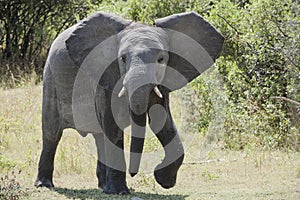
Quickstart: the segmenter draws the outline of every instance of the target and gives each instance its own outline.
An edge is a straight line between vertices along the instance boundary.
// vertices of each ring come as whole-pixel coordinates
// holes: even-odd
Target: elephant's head
[[[175,185],[177,172],[183,160],[183,148],[174,125],[169,108],[169,92],[173,91],[182,87],[212,65],[221,52],[224,39],[211,25],[195,12],[177,14],[156,20],[154,26],[145,25],[132,22],[110,14],[99,12],[84,21],[76,27],[72,35],[65,41],[71,58],[77,66],[81,65],[86,57],[97,45],[106,43],[101,47],[98,60],[99,70],[103,72],[98,85],[111,92],[112,97],[127,99],[128,105],[122,105],[128,108],[128,116],[130,115],[132,132],[130,165],[129,170],[131,175],[135,175],[138,171],[142,153],[145,133],[146,115],[149,114],[150,126],[164,147],[165,151],[165,157],[162,163],[155,168],[155,177],[158,183],[164,187],[169,188]],[[165,111],[152,114],[148,111],[156,104],[161,105]],[[162,120],[164,124],[160,124]]]
[[[119,42],[118,59],[119,57],[119,66],[123,76],[123,87],[117,96],[122,97],[126,92],[129,99],[130,108],[132,112],[137,115],[142,115],[147,111],[150,94],[152,90],[159,98],[164,98],[157,86],[161,83],[164,77],[166,66],[168,62],[168,55],[167,51],[168,47],[168,37],[162,29],[140,24],[133,24],[123,30],[118,36]]]

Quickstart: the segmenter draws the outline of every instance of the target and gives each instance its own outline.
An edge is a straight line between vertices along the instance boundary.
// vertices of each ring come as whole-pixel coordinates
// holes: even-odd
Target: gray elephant
[[[175,185],[177,172],[184,159],[184,150],[171,115],[169,105],[169,93],[182,87],[212,65],[221,52],[224,39],[211,25],[195,12],[177,14],[156,20],[153,26],[136,23],[108,13],[98,12],[61,33],[52,44],[44,70],[42,117],[43,147],[39,163],[37,179],[34,186],[54,187],[53,182],[54,159],[57,146],[60,140],[64,129],[71,128],[76,129],[81,135],[86,136],[89,132],[94,136],[98,154],[98,162],[96,172],[98,179],[98,187],[108,194],[125,194],[129,193],[126,183],[126,167],[123,146],[123,132],[125,127],[131,125],[131,139],[129,173],[133,176],[138,172],[144,143],[146,119],[148,114],[149,125],[164,148],[165,158],[154,170],[155,179],[163,188],[170,188]]]

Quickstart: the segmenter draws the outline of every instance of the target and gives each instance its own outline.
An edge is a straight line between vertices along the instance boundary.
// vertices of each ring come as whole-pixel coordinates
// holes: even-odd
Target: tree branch
[[[225,23],[229,25],[238,35],[242,35],[242,34],[237,28],[232,25],[229,21],[219,14],[216,15],[221,18],[221,19],[225,21]]]
[[[297,106],[300,106],[300,103],[294,100],[289,99],[289,98],[277,96],[274,96],[269,98],[273,99],[286,101],[293,104]]]

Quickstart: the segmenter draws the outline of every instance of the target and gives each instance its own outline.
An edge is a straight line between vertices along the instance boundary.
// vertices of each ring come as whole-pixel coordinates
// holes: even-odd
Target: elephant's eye
[[[123,55],[120,57],[121,62],[124,63],[126,62],[126,57],[127,56]]]
[[[160,58],[156,61],[161,64],[163,63],[164,59],[163,57]]]

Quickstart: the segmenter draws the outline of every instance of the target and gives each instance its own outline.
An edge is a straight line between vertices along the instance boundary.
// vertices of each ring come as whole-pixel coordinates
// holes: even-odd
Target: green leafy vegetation
[[[294,112],[292,108],[296,106],[283,101],[274,100],[272,97],[277,96],[281,96],[299,100],[298,94],[288,88],[299,89],[299,41],[299,7],[298,2],[292,1],[264,1],[249,1],[243,4],[230,1],[222,1],[218,2],[214,5],[209,13],[208,19],[222,32],[226,39],[223,56],[217,61],[217,66],[225,84],[229,99],[225,124],[225,136],[227,146],[234,149],[244,148],[249,145],[258,146],[266,148],[298,148],[299,136],[299,132],[294,135],[291,130],[296,127],[299,129],[299,124],[292,124],[292,118],[299,114]],[[294,76],[298,76],[297,81]],[[295,70],[298,71],[295,75]]]
[[[201,175],[204,179],[211,181],[215,179],[217,179],[221,177],[219,176],[211,173],[211,171],[210,173],[208,169],[204,169]]]

